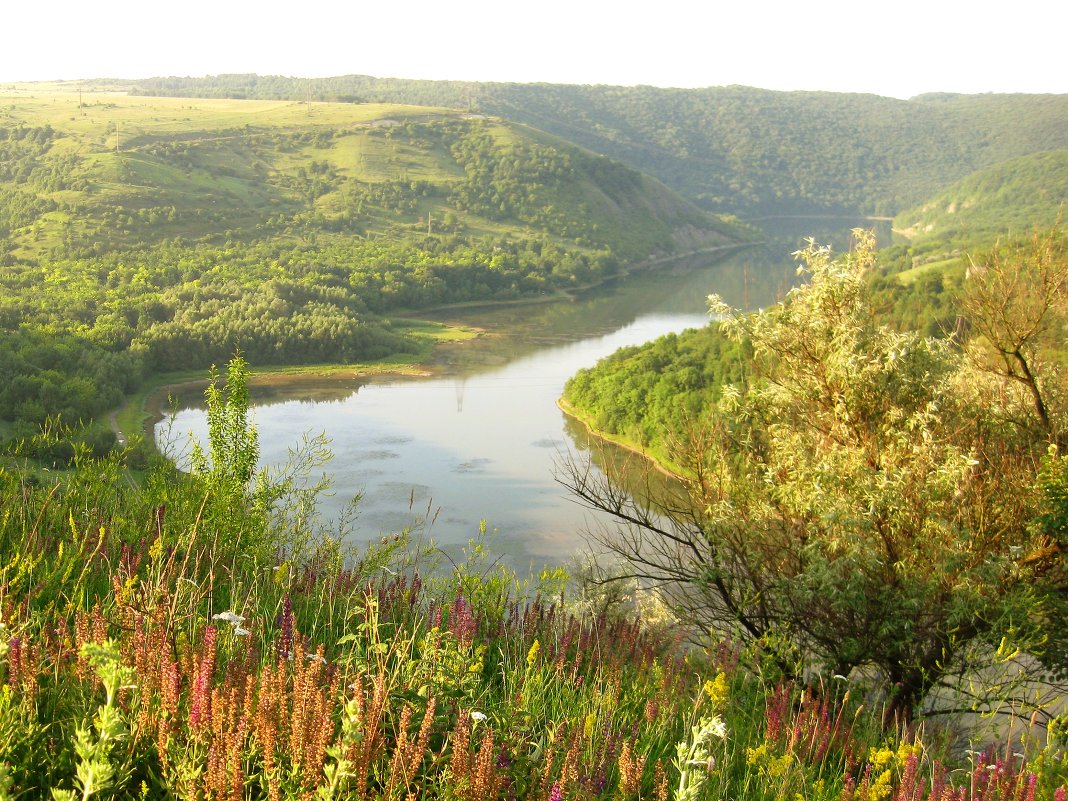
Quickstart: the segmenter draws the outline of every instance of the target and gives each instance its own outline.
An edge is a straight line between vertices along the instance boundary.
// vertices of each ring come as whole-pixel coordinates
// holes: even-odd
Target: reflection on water
[[[425,528],[444,547],[459,547],[477,535],[482,520],[495,535],[490,545],[519,569],[565,561],[583,547],[583,530],[603,523],[572,501],[553,476],[562,456],[582,441],[555,404],[568,377],[623,346],[643,343],[666,333],[706,324],[705,297],[715,291],[733,305],[754,307],[769,304],[795,281],[796,266],[789,256],[802,242],[799,234],[791,240],[744,251],[719,264],[691,269],[664,270],[597,289],[573,302],[467,309],[437,316],[440,320],[478,326],[488,333],[474,341],[441,346],[434,359],[435,377],[354,379],[292,377],[251,388],[253,418],[259,430],[263,463],[280,464],[305,434],[327,433],[335,457],[328,466],[334,493],[321,501],[324,517],[338,517],[354,497],[361,494],[353,537],[366,542],[432,518]],[[205,412],[191,403],[177,412],[172,433],[206,438]]]

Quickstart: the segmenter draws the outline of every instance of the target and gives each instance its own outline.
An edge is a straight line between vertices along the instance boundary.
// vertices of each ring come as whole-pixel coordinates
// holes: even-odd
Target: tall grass
[[[528,582],[486,562],[481,548],[447,571],[402,534],[355,554],[300,515],[267,516],[218,495],[209,483],[158,464],[136,485],[126,480],[119,460],[85,460],[59,479],[8,463],[0,477],[0,798],[333,799],[632,799],[703,798],[907,800],[1065,798],[1064,741],[1035,729],[1023,748],[966,754],[933,729],[885,730],[863,687],[836,680],[807,686],[771,681],[759,672],[759,657],[727,641],[696,650],[668,625],[650,626],[632,614],[584,614],[556,572]]]

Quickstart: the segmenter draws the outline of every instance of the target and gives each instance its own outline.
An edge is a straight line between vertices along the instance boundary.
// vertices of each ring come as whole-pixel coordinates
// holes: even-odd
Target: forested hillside
[[[543,296],[596,282],[640,261],[731,245],[752,233],[714,218],[640,173],[550,137],[500,120],[427,107],[131,98],[111,92],[63,92],[41,86],[5,96],[0,122],[0,362],[10,380],[0,387],[0,418],[37,424],[50,414],[87,419],[114,405],[149,372],[205,368],[241,350],[257,365],[360,361],[419,348],[391,327],[384,314],[446,303]]]
[[[703,328],[667,335],[645,345],[620,349],[591,368],[581,370],[569,380],[566,389],[566,409],[582,417],[594,430],[639,446],[666,464],[673,463],[667,442],[689,430],[718,398],[724,385],[740,383],[747,373],[747,363],[752,357],[751,349],[728,338],[714,324]]]
[[[183,96],[340,99],[352,102],[385,101],[447,106],[492,113],[545,130],[648,172],[707,208],[747,216],[841,212],[891,216],[934,195],[958,179],[1008,159],[1040,151],[1068,147],[1068,95],[927,95],[904,101],[870,95],[811,92],[777,92],[737,86],[690,89],[414,81],[353,76],[308,80],[252,75],[227,75],[201,79],[165,78],[137,82],[135,91]]]
[[[1068,200],[1068,150],[1052,150],[1011,159],[975,173],[957,182],[921,205],[904,211],[895,217],[894,226],[917,244],[928,241],[957,245],[989,240],[1008,233],[1024,234],[1036,226],[1044,228],[1053,225],[1060,217]]]

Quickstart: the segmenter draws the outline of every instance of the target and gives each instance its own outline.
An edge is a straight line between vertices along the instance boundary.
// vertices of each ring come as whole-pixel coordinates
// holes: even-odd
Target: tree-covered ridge
[[[645,171],[709,209],[749,215],[843,211],[892,215],[927,198],[972,172],[1021,155],[1068,146],[1068,97],[1053,95],[929,95],[904,101],[870,95],[811,92],[778,92],[735,86],[700,89],[417,81],[350,76],[322,79],[297,79],[274,76],[225,75],[206,78],[163,78],[133,83],[136,92],[189,96],[346,99],[352,102],[392,101],[479,110],[530,124]]]
[[[1022,234],[1034,227],[1048,227],[1056,223],[1068,201],[1068,150],[1051,150],[1011,159],[977,172],[957,182],[920,206],[904,211],[895,217],[894,227],[908,236],[915,243],[933,239],[946,244],[991,240],[1008,233]]]
[[[414,107],[240,101],[180,101],[88,92],[37,98],[16,94],[0,115],[0,330],[10,371],[20,379],[0,390],[0,418],[38,424],[48,413],[89,418],[150,372],[198,368],[223,361],[239,348],[259,365],[360,361],[413,350],[415,344],[391,330],[384,313],[446,303],[541,296],[596,282],[644,259],[730,244],[748,232],[713,218],[651,179],[543,134],[477,115]],[[50,337],[63,344],[63,354],[40,345]]]

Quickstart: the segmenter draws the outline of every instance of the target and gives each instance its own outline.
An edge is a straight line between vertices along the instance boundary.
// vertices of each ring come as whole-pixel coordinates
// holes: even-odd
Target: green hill
[[[446,303],[529,298],[589,285],[642,262],[735,245],[753,232],[717,219],[647,176],[545,134],[503,120],[446,109],[395,105],[131,97],[106,87],[80,92],[63,85],[33,85],[0,92],[0,367],[17,379],[0,388],[0,418],[38,422],[50,413],[87,418],[118,402],[148,372],[199,369],[224,361],[239,347],[255,364],[351,363],[420,348],[392,326],[381,315]]]
[[[323,79],[294,79],[275,76],[225,75],[206,78],[159,78],[130,84],[143,93],[201,96],[336,98],[359,102],[404,102],[480,110],[531,125],[647,172],[706,208],[748,216],[823,213],[891,215],[927,199],[975,171],[1030,153],[1068,147],[1068,95],[927,95],[905,101],[869,95],[816,92],[779,92],[736,86],[695,89],[416,81],[352,76]]]
[[[31,259],[60,250],[65,253],[149,245],[172,238],[260,238],[294,226],[304,231],[399,237],[437,231],[520,236],[545,235],[588,248],[610,248],[619,259],[635,260],[672,247],[672,235],[682,229],[684,242],[699,228],[715,244],[727,241],[730,230],[649,179],[544,134],[480,115],[415,106],[204,100],[192,103],[166,98],[131,98],[118,93],[51,91],[37,85],[33,95],[18,92],[2,99],[8,107],[0,116],[0,190],[4,190],[0,220],[18,258]]]
[[[934,239],[944,242],[955,242],[991,239],[1008,232],[1026,233],[1034,227],[1049,227],[1057,221],[1068,198],[1068,149],[1033,154],[1009,160],[977,172],[957,182],[927,202],[901,213],[895,219],[893,227],[915,242]]]
[[[877,281],[878,304],[896,324],[904,328],[915,328],[931,335],[945,334],[957,326],[954,299],[964,283],[967,265],[966,252],[974,253],[997,243],[1025,238],[1035,229],[1050,229],[1060,221],[1068,196],[1068,150],[1052,150],[1011,159],[967,176],[927,201],[896,216],[892,228],[902,240],[880,252],[881,276]]]

